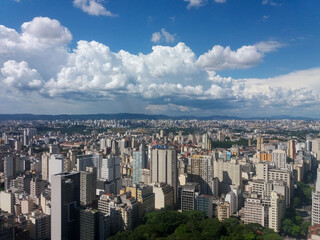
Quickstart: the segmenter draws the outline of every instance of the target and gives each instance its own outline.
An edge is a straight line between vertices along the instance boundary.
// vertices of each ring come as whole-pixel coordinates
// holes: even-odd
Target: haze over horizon
[[[279,115],[302,116],[313,118],[320,117],[320,68],[319,47],[320,1],[261,0],[254,1],[244,0],[129,0],[72,0],[68,1],[58,0],[2,0],[0,7],[0,114],[21,113],[44,114],[76,114],[117,113],[121,112],[151,114],[163,114],[171,116],[194,115],[200,116],[219,115],[246,117],[253,117]]]

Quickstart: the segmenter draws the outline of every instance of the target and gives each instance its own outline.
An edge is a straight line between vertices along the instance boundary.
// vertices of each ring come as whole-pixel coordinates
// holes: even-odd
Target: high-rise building
[[[311,224],[313,225],[320,224],[320,169],[318,166],[317,173],[317,178],[315,186],[315,190],[312,193],[312,212],[311,214],[312,222]]]
[[[101,179],[105,180],[114,184],[115,188],[114,187],[114,192],[115,194],[119,194],[122,186],[122,183],[120,175],[120,157],[111,155],[108,155],[107,158],[102,159],[101,174]]]
[[[250,197],[246,198],[244,206],[244,219],[243,219],[245,224],[252,223],[257,223],[263,226],[265,226],[266,218],[268,215],[268,208],[263,205],[261,198],[258,198],[257,195],[254,194]]]
[[[188,179],[189,182],[195,182],[200,184],[201,192],[203,194],[213,195],[212,183],[213,181],[213,156],[211,155],[193,155],[192,157],[188,158],[188,163],[187,167]]]
[[[154,211],[155,207],[155,195],[153,192],[153,187],[151,186],[146,185],[142,184],[136,184],[138,185],[134,185],[127,187],[126,187],[125,191],[127,192],[131,192],[131,196],[135,198],[137,200],[138,204],[138,218],[139,222],[142,222],[143,216],[147,213]]]
[[[9,213],[12,214],[14,213],[15,197],[15,195],[10,191],[0,191],[0,209]]]
[[[295,140],[291,140],[293,139],[289,140],[288,147],[288,156],[292,159],[294,159],[296,154],[296,147]]]
[[[153,192],[155,195],[155,209],[159,210],[168,207],[173,207],[174,205],[174,191],[173,187],[165,183],[154,183],[153,186]]]
[[[230,206],[229,202],[223,202],[219,204],[218,204],[217,208],[217,212],[219,221],[223,221],[228,218],[230,217]]]
[[[138,213],[137,202],[133,196],[132,198],[129,191],[127,193],[119,195],[107,194],[101,195],[98,204],[98,209],[104,214],[110,217],[110,231],[111,235],[112,235],[120,231],[131,230],[136,227],[138,220]]]
[[[263,137],[259,136],[257,136],[257,151],[261,151],[263,143]]]
[[[64,172],[64,160],[65,160],[63,155],[61,154],[54,154],[50,156],[49,161],[49,180],[50,184],[51,182],[52,175]]]
[[[53,175],[51,181],[51,230],[51,239],[79,239],[79,217],[80,195],[80,172],[73,172],[71,173],[61,173]]]
[[[87,171],[85,172],[81,171],[80,174],[80,204],[84,206],[91,205],[96,198],[96,168],[92,167],[86,167]]]
[[[151,168],[151,181],[154,183],[166,183],[173,187],[174,189],[174,203],[176,202],[177,196],[177,178],[178,180],[177,173],[178,172],[177,165],[177,154],[175,150],[167,149],[153,149],[152,151]]]
[[[104,217],[99,210],[88,208],[84,209],[80,209],[80,240],[95,240],[106,239],[109,235],[109,230],[110,226],[106,226],[106,221],[107,217]],[[110,222],[107,222],[108,225],[110,225]]]
[[[232,185],[236,187],[241,187],[242,183],[242,174],[241,165],[235,160],[237,159],[232,159],[229,161],[224,161],[224,160],[220,158],[215,160],[213,165],[214,167],[213,173],[215,178],[218,178],[219,182],[220,182],[219,187],[219,192],[224,193],[228,193],[231,189],[230,190],[230,185]]]
[[[50,153],[46,152],[45,151],[41,157],[41,166],[42,180],[48,181],[49,179],[49,163]]]
[[[30,235],[30,239],[35,240],[39,240],[50,239],[50,215],[45,214],[40,212],[39,210],[34,210],[36,211],[32,211],[30,217],[29,215],[28,223],[28,227]]]
[[[141,182],[142,180],[142,169],[148,168],[147,167],[147,159],[145,150],[145,146],[143,143],[140,145],[140,149],[137,151],[133,151],[133,164],[132,162],[133,168],[132,176],[133,178],[133,183],[137,184]]]
[[[103,155],[102,154],[94,153],[90,153],[92,154],[80,155],[77,158],[77,171],[86,171],[86,167],[95,167],[97,170],[97,176],[96,174],[97,179],[100,179],[101,177],[101,171]]]
[[[44,193],[45,185],[45,181],[41,180],[37,178],[32,178],[30,182],[30,197],[34,199],[41,196],[40,195],[43,191]]]
[[[200,188],[198,183],[187,183],[186,185],[182,186],[181,195],[181,211],[186,211],[195,210],[196,208],[196,196],[198,196],[200,194],[199,189]]]
[[[279,232],[281,227],[281,221],[284,216],[285,209],[284,206],[284,202],[283,197],[279,196],[281,195],[279,194],[274,191],[272,191],[270,198],[269,217],[269,228],[274,230],[275,232]]]
[[[272,162],[275,164],[276,168],[285,168],[287,160],[287,155],[285,151],[283,150],[277,149],[279,150],[276,150],[272,151]]]
[[[213,216],[213,208],[212,204],[213,200],[213,196],[209,195],[202,194],[198,196],[196,196],[196,210],[202,211],[205,212],[206,216],[210,218]]]

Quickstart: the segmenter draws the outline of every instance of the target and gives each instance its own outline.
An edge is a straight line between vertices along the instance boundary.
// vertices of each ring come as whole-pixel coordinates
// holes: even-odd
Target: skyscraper
[[[145,148],[144,144],[141,144],[140,147],[141,148],[137,151],[133,151],[133,174],[132,172],[133,179],[133,183],[137,184],[142,181],[142,169],[147,168],[147,160],[146,155]]]
[[[312,225],[319,224],[320,224],[320,168],[318,168],[317,171],[317,179],[315,187],[316,187],[315,191],[313,191],[312,196]]]
[[[54,154],[50,156],[49,163],[49,180],[50,184],[51,182],[52,175],[60,173],[64,171],[64,156],[60,154]]]
[[[166,183],[173,187],[174,189],[174,203],[176,202],[177,196],[177,155],[175,150],[167,149],[153,149],[152,151],[151,168],[151,181],[154,183]]]
[[[53,175],[51,181],[51,202],[52,206],[51,217],[51,239],[67,239],[65,240],[79,239],[79,216],[80,194],[80,173],[76,172],[70,173],[61,173]]]

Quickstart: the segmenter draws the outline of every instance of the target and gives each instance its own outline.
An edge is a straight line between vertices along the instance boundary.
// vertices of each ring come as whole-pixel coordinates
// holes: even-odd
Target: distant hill
[[[284,115],[279,115],[268,117],[259,117],[243,118],[235,116],[216,115],[210,116],[178,116],[156,115],[143,114],[121,113],[115,114],[88,114],[70,115],[66,114],[56,115],[47,115],[25,114],[0,114],[0,121],[15,120],[23,120],[27,121],[40,120],[98,120],[103,119],[110,120],[114,119],[118,120],[125,119],[145,119],[154,120],[165,119],[180,120],[184,119],[189,120],[193,119],[198,120],[276,120],[280,119],[299,120],[316,120],[308,117],[295,117]]]

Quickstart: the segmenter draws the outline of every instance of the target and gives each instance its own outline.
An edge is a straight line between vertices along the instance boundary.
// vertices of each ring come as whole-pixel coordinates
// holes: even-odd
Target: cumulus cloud
[[[133,54],[124,50],[117,52],[111,51],[109,47],[95,41],[79,41],[75,49],[70,51],[67,47],[72,38],[71,33],[56,20],[40,17],[21,25],[21,32],[0,25],[0,79],[2,86],[0,93],[6,90],[25,92],[30,92],[54,99],[84,100],[107,101],[118,100],[130,98],[130,102],[141,101],[144,105],[145,111],[158,112],[174,112],[189,113],[216,108],[247,108],[254,106],[269,108],[276,106],[283,108],[303,107],[319,103],[320,81],[320,68],[306,70],[266,79],[237,79],[222,76],[215,71],[227,69],[238,69],[252,67],[263,60],[263,56],[284,46],[276,41],[267,41],[241,47],[237,50],[217,45],[207,52],[198,57],[185,43],[179,43],[174,46],[153,46],[151,52],[147,54]],[[161,38],[165,38],[165,30],[160,32]]]
[[[200,56],[197,62],[199,66],[208,70],[214,70],[237,69],[244,69],[249,68],[256,65],[261,62],[265,53],[273,51],[282,46],[279,42],[273,41],[269,41],[267,42],[260,42],[255,45],[244,46],[234,51],[228,46],[225,48],[219,45],[214,46],[212,49]]]
[[[160,32],[156,32],[152,34],[152,36],[151,41],[157,43],[164,42],[169,43],[173,43],[175,40],[175,35],[168,32],[163,28],[162,28]]]
[[[117,16],[105,8],[102,4],[103,0],[74,0],[73,3],[74,6],[89,14],[90,15],[97,16],[101,15],[108,16],[112,17],[115,16]]]
[[[184,1],[189,3],[187,6],[188,10],[189,9],[193,7],[198,8],[206,4],[207,2],[207,0],[184,0]]]
[[[0,66],[5,62],[9,60],[14,60],[18,62],[25,61],[33,68],[38,70],[42,76],[50,78],[60,70],[61,66],[65,64],[68,56],[67,46],[72,39],[72,35],[68,29],[61,25],[59,21],[45,17],[35,17],[32,21],[23,23],[21,27],[21,33],[18,33],[16,30],[0,25]]]
[[[23,61],[19,63],[13,60],[12,60],[5,62],[2,68],[1,69],[1,74],[2,74],[4,78],[3,82],[12,89],[16,89],[21,91],[30,90],[39,90],[43,85],[43,81],[39,73],[34,69],[30,69],[27,63]]]

